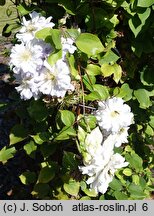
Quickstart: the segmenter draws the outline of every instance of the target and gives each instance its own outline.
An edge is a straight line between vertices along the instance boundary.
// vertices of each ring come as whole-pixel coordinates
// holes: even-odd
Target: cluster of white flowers
[[[51,22],[52,17],[48,17],[47,19],[36,12],[32,12],[30,15],[31,20],[27,20],[23,16],[22,27],[19,32],[16,36],[19,43],[12,47],[10,58],[10,65],[14,73],[14,76],[19,84],[19,86],[15,88],[19,92],[22,99],[27,100],[33,97],[37,99],[43,94],[50,95],[56,97],[64,97],[68,89],[69,90],[74,90],[72,83],[71,85],[70,69],[66,59],[66,53],[68,52],[72,54],[77,49],[73,44],[74,41],[70,38],[66,38],[63,36],[61,36],[62,50],[62,58],[58,60],[54,65],[50,65],[47,60],[48,56],[54,51],[50,44],[43,41],[35,38],[35,33],[47,27],[53,28],[54,24],[55,23]]]
[[[98,103],[98,110],[97,110],[95,115],[97,119],[98,123],[98,124],[102,130],[104,135],[110,140],[115,143],[116,148],[117,147],[121,146],[122,143],[127,143],[128,141],[127,139],[128,135],[128,131],[129,127],[133,122],[133,114],[131,111],[130,107],[126,104],[124,104],[124,100],[121,98],[114,97],[114,98],[107,99],[106,101],[102,101]]]
[[[118,153],[114,153],[114,146],[119,147],[123,142],[127,142],[128,130],[130,124],[133,123],[133,114],[130,110],[129,106],[123,103],[125,102],[120,98],[112,98],[107,100],[108,101],[99,102],[99,106],[96,112],[96,117],[98,121],[98,125],[100,126],[101,130],[97,127],[91,131],[91,133],[86,136],[84,144],[86,153],[83,154],[83,160],[84,166],[80,166],[79,168],[83,174],[89,175],[87,182],[93,190],[94,188],[97,193],[99,192],[103,194],[107,191],[109,184],[113,179],[115,172],[119,169],[128,165],[128,162],[125,162],[125,158]]]

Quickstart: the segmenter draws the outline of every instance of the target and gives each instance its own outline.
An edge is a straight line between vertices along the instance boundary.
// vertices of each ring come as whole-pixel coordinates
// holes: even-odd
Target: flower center
[[[112,111],[114,112],[111,112],[111,117],[115,118],[120,114],[116,111]]]
[[[49,80],[53,80],[51,81],[55,80],[55,77],[49,70],[46,75],[46,79]]]
[[[123,128],[122,127],[119,131],[119,135],[120,135],[125,132],[125,129]]]
[[[31,24],[30,23],[27,27],[27,31],[29,32],[33,32],[33,31],[37,30],[35,26]]]
[[[21,61],[25,61],[25,62],[29,60],[30,58],[31,60],[31,52],[29,50],[25,50],[22,54],[21,52],[21,57],[20,55]]]

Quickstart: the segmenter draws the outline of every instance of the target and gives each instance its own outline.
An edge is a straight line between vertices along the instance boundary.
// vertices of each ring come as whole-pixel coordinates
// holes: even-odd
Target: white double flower
[[[70,68],[67,62],[66,58],[66,54],[69,53],[73,54],[76,48],[73,44],[74,41],[70,38],[65,37],[61,36],[62,50],[62,56],[55,64],[51,66],[47,61],[48,56],[52,53],[53,49],[50,44],[47,43],[42,40],[35,39],[35,33],[38,31],[48,27],[52,28],[55,24],[51,21],[52,17],[47,18],[47,19],[36,12],[32,12],[30,15],[31,20],[27,20],[24,16],[22,22],[22,27],[19,32],[16,36],[21,43],[14,45],[11,51],[10,60],[10,65],[12,68],[15,75],[16,80],[20,85],[15,89],[20,93],[21,99],[27,100],[33,97],[37,99],[43,94],[52,96],[57,97],[64,97],[68,90],[75,90],[71,83]]]
[[[84,154],[84,161],[83,161],[85,166],[80,166],[79,168],[82,173],[88,175],[87,184],[90,184],[90,188],[94,189],[97,193],[99,192],[103,194],[107,191],[109,184],[113,179],[115,172],[120,168],[128,166],[128,162],[125,162],[125,158],[123,157],[119,154],[118,153],[114,154],[114,149],[113,151],[114,146],[114,142],[111,142],[113,141],[108,139],[108,140],[103,143],[103,137],[102,133],[99,129],[98,127],[97,127],[88,134],[85,140],[85,148],[86,154]]]

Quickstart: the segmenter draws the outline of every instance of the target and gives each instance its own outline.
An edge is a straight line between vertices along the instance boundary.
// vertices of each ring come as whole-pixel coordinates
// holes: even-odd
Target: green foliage
[[[43,166],[39,174],[38,178],[38,182],[41,183],[47,183],[52,180],[55,176],[55,168],[54,167],[46,166],[44,168]]]
[[[32,153],[36,151],[37,147],[33,141],[30,141],[30,142],[24,145],[24,147],[23,147],[27,154],[27,155],[31,155]]]
[[[121,88],[118,87],[114,89],[114,94],[115,96],[123,98],[125,101],[130,101],[128,100],[132,99],[132,95],[133,91],[129,86],[127,83],[124,83],[121,87]]]
[[[145,193],[143,192],[143,188],[139,185],[137,185],[133,183],[131,183],[128,188],[129,193],[131,194],[131,198],[134,199],[143,199],[145,197]]]
[[[76,136],[76,132],[73,127],[64,126],[62,130],[58,133],[55,139],[58,140],[67,140],[68,139],[72,136]]]
[[[16,152],[16,151],[15,147],[8,148],[4,147],[0,150],[0,162],[4,163],[8,161],[6,160],[10,160],[8,159],[13,158]]]
[[[31,193],[34,197],[43,199],[45,197],[50,193],[50,186],[48,184],[38,183],[34,186],[34,187],[33,191]]]
[[[88,33],[82,33],[76,40],[76,44],[79,49],[83,52],[89,55],[89,56],[93,56],[96,55],[104,50],[104,47],[101,42],[99,38],[95,35]]]
[[[137,6],[142,7],[148,7],[152,5],[153,5],[154,1],[152,0],[145,0],[147,1],[142,0],[138,0],[137,2]]]
[[[63,168],[68,171],[76,170],[77,169],[79,164],[76,158],[77,155],[73,154],[75,153],[69,152],[64,152],[63,159]]]
[[[10,145],[15,144],[23,140],[27,137],[28,134],[26,129],[25,129],[23,125],[17,124],[12,128],[10,135],[9,139],[10,137]]]
[[[104,77],[108,77],[112,75],[113,73],[113,78],[116,83],[118,83],[121,78],[122,74],[122,70],[120,65],[116,64],[116,63],[112,65],[106,63],[102,65],[101,68],[102,73]]]
[[[134,94],[139,103],[141,108],[145,109],[152,105],[150,98],[150,93],[145,89],[139,89],[137,90],[136,91],[135,89]]]
[[[131,167],[135,169],[136,171],[137,172],[142,171],[143,167],[142,166],[143,161],[137,154],[132,152],[131,155],[127,153],[125,156],[126,160],[129,162],[130,166]]]
[[[19,177],[22,183],[26,185],[32,184],[32,183],[36,182],[36,173],[34,172],[27,171],[23,173],[19,176]]]
[[[29,107],[27,109],[31,118],[35,119],[36,121],[40,122],[46,119],[48,115],[48,111],[43,102],[38,100],[39,101],[33,101],[31,102]]]
[[[140,13],[140,11],[136,14],[129,20],[129,24],[130,28],[134,34],[135,37],[137,37],[137,36],[141,31],[144,26],[147,19],[150,16],[151,10],[152,9],[148,8],[145,11],[143,8],[143,11],[142,9]]]
[[[64,190],[69,194],[76,197],[78,194],[80,186],[80,183],[75,181],[76,180],[71,179],[70,178],[68,183],[64,183]]]
[[[75,118],[74,114],[70,111],[66,110],[60,110],[61,118],[61,119],[65,126],[72,126],[74,124]]]
[[[16,123],[10,131],[10,146],[0,149],[0,161],[4,164],[15,155],[19,151],[24,152],[28,158],[35,161],[36,165],[35,169],[31,166],[20,174],[19,178],[22,184],[30,187],[31,195],[37,199],[64,199],[93,200],[115,199],[119,200],[144,199],[150,197],[153,181],[151,170],[154,168],[153,162],[154,110],[154,94],[153,55],[154,49],[153,36],[154,30],[153,19],[154,19],[153,8],[154,0],[139,0],[131,1],[119,0],[93,1],[85,0],[81,1],[49,0],[44,1],[32,1],[31,4],[25,3],[21,3],[17,5],[18,15],[18,22],[10,23],[3,31],[9,35],[12,30],[15,34],[24,14],[28,20],[30,12],[35,10],[46,16],[52,16],[55,24],[55,28],[45,28],[39,31],[35,34],[36,38],[51,44],[53,49],[48,58],[48,63],[53,66],[62,56],[62,51],[61,36],[72,38],[77,49],[73,54],[67,53],[65,61],[68,61],[74,88],[73,92],[68,92],[64,98],[57,98],[44,95],[38,100],[21,101],[16,95],[10,97],[14,102],[12,104],[0,102],[0,111],[8,113],[9,108],[13,109],[13,115],[17,117]],[[105,100],[113,96],[120,97],[129,104],[134,115],[134,122],[128,131],[129,135],[128,142],[114,150],[124,156],[129,165],[125,168],[118,170],[104,195],[96,193],[95,189],[90,189],[86,181],[86,176],[81,175],[79,167],[83,165],[82,153],[85,152],[85,140],[87,135],[98,125],[94,114],[97,107],[98,101]],[[12,12],[11,8],[6,10],[8,18]],[[6,2],[1,0],[0,7],[5,6]]]

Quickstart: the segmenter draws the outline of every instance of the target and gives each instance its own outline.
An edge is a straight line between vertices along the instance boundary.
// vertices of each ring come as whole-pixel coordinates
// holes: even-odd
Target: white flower
[[[78,168],[81,170],[82,174],[85,174],[89,176],[88,181],[87,179],[87,184],[90,184],[90,188],[95,190],[97,193],[99,192],[103,194],[107,191],[109,184],[113,179],[115,172],[119,169],[128,165],[128,162],[125,162],[125,158],[124,158],[119,154],[117,152],[115,155],[111,145],[103,146],[102,145],[102,150],[98,156],[94,158],[90,165],[88,165],[80,167]]]
[[[109,184],[113,179],[115,172],[119,169],[128,165],[128,162],[125,162],[125,160],[120,154],[116,153],[111,156],[110,160],[103,170],[101,170],[93,180],[93,182],[91,182],[91,188],[94,188],[97,193],[99,192],[103,194],[107,191]]]
[[[103,146],[104,145],[112,145],[112,143],[115,147],[119,147],[122,145],[120,144],[126,143],[128,142],[127,137],[128,139],[128,131],[129,127],[125,127],[121,128],[118,132],[113,134],[111,133],[106,137],[105,137]]]
[[[114,137],[115,135],[115,145],[116,147],[120,147],[122,145],[120,144],[127,143],[128,142],[128,138],[127,140],[129,133],[128,135],[128,131],[129,127],[124,127],[120,129],[117,134],[113,135]]]
[[[39,14],[40,13],[34,12],[30,13],[30,15],[31,19],[27,21],[24,16],[22,22],[22,27],[19,32],[16,36],[18,39],[24,42],[30,41],[30,40],[34,39],[35,35],[35,34],[37,31],[42,29],[48,27],[52,28],[55,24],[52,22],[50,22],[52,18],[53,17],[48,17],[47,19]]]
[[[65,62],[61,59],[60,59],[52,66],[50,66],[47,61],[44,62],[44,66],[45,66],[42,70],[39,77],[37,77],[36,81],[38,84],[39,91],[45,94],[58,97],[64,97],[66,93],[67,90],[74,90],[74,88],[71,82],[69,67],[66,62]]]
[[[72,54],[74,53],[77,48],[73,45],[74,41],[72,38],[68,37],[63,37],[62,35],[61,40],[62,46],[63,56],[64,57],[65,57],[67,53],[68,52]]]
[[[130,107],[126,104],[125,105],[123,99],[114,97],[115,98],[108,99],[105,101],[99,102],[98,105],[98,109],[95,114],[98,121],[98,123],[102,130],[103,129],[104,129],[109,132],[116,133],[121,129],[121,128],[126,127],[133,123],[133,114],[131,111]]]
[[[12,48],[10,58],[11,58],[10,63],[10,64],[15,66],[16,69],[13,71],[19,73],[20,69],[21,70],[24,72],[30,72],[34,73],[41,68],[43,64],[42,55],[42,47],[38,45],[37,44],[36,46],[34,41],[30,41],[32,42],[28,42],[25,46],[23,43],[19,44],[17,44]]]
[[[22,79],[21,84],[17,87],[16,88],[17,92],[21,93],[20,94],[21,99],[28,100],[33,97],[35,98],[33,99],[38,99],[40,95],[39,96],[39,92],[33,78],[28,78],[24,77],[26,78]]]
[[[38,51],[36,52],[39,52],[41,57],[43,58],[41,59],[44,59],[49,56],[49,55],[53,50],[53,49],[50,44],[45,42],[42,40],[41,40],[34,39],[30,42],[31,46],[33,46],[34,49]]]
[[[99,128],[100,127],[96,127],[96,128],[92,130],[90,134],[87,134],[85,141],[85,147],[86,153],[84,159],[84,164],[86,164],[90,163],[93,157],[100,153],[102,141],[103,141],[103,136]]]

